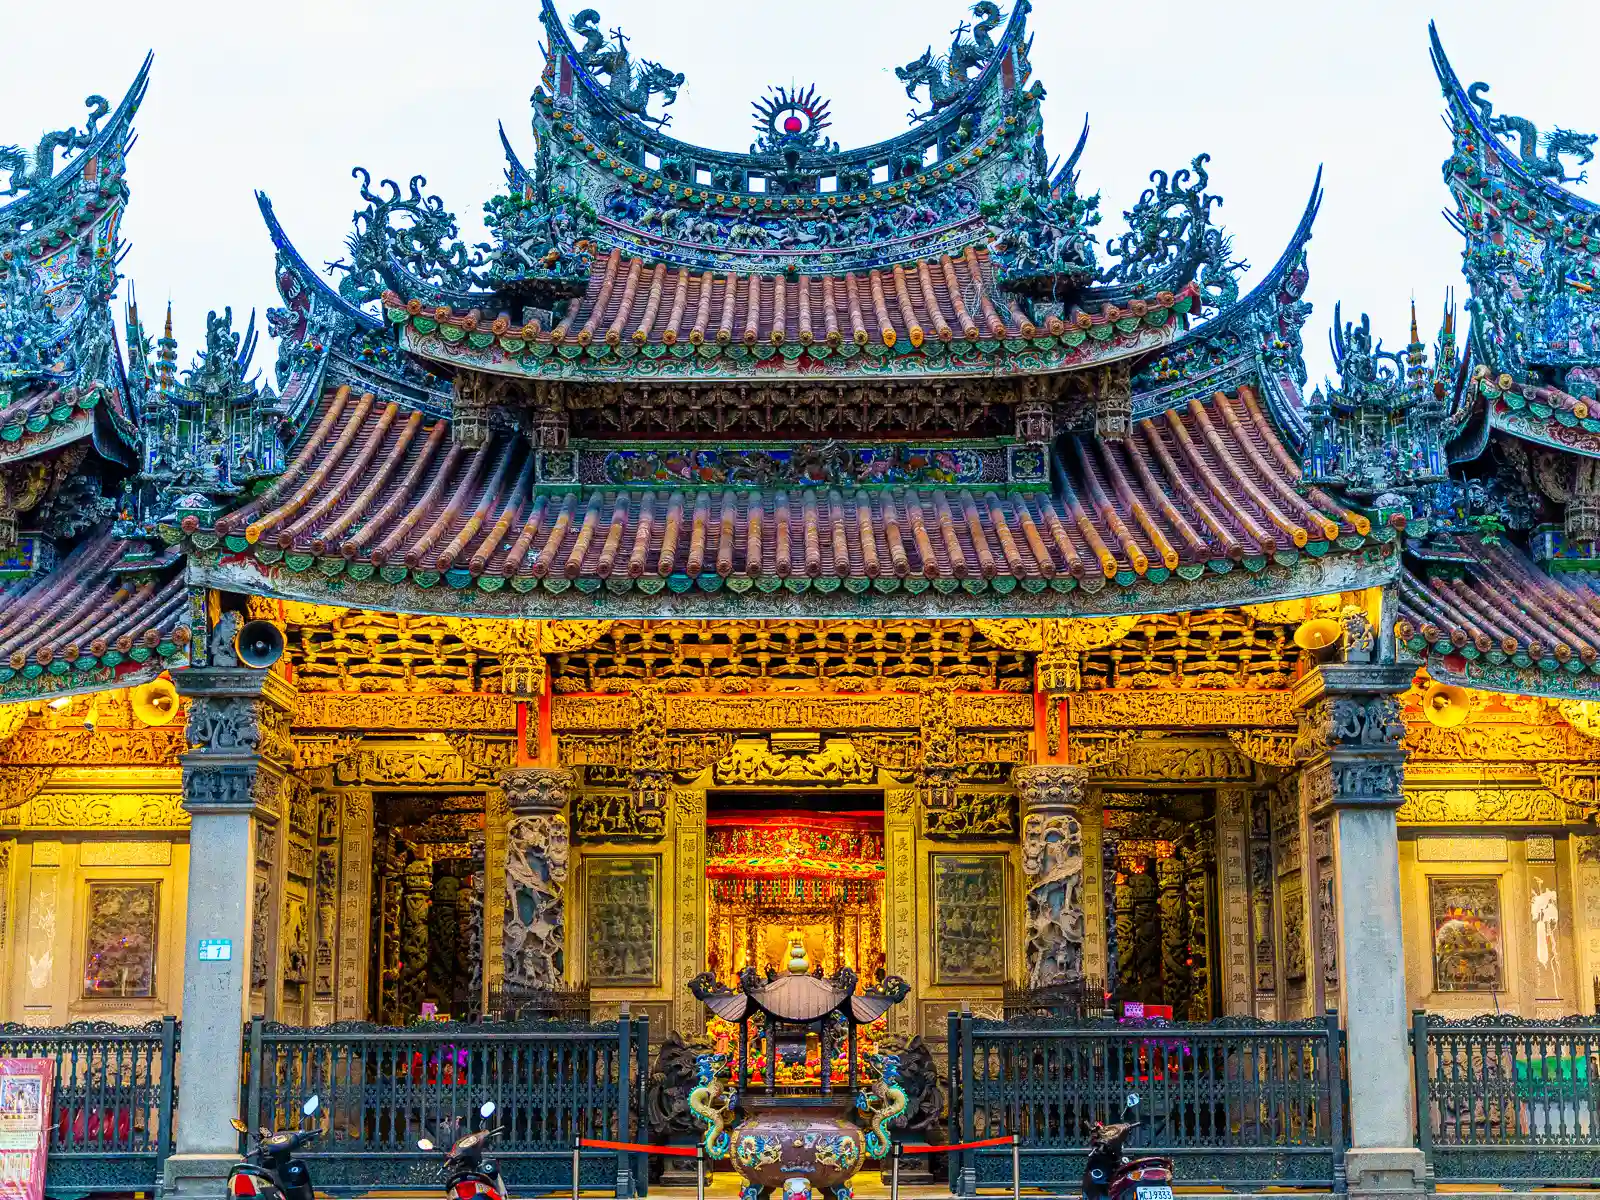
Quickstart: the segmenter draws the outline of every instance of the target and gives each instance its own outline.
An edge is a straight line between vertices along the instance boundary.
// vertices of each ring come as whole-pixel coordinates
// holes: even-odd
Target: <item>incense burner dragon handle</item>
[[[868,1075],[866,1086],[856,1095],[856,1106],[866,1121],[865,1142],[868,1157],[878,1159],[886,1157],[890,1149],[890,1124],[907,1110],[908,1098],[899,1078],[900,1058],[897,1052],[887,1051],[865,1056]]]
[[[725,1054],[703,1054],[696,1057],[696,1086],[688,1093],[687,1104],[692,1114],[705,1127],[702,1144],[708,1157],[714,1160],[727,1160],[732,1150],[731,1130],[735,1122],[736,1090],[728,1086],[728,1060]]]

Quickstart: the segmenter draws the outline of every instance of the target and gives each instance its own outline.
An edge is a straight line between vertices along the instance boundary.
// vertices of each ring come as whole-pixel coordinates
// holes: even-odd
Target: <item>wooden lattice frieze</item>
[[[971,621],[886,621],[614,622],[592,648],[554,656],[555,689],[564,692],[592,692],[620,681],[689,680],[697,690],[741,691],[796,684],[833,690],[886,690],[927,678],[953,678],[964,690],[1025,690],[1031,687],[1031,666],[1027,653],[1004,649],[978,631]]]

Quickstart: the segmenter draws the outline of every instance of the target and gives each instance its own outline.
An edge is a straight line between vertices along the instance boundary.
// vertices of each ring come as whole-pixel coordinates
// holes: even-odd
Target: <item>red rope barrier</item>
[[[632,1143],[580,1138],[576,1140],[579,1147],[635,1153],[657,1154],[669,1156],[693,1158],[699,1154],[698,1147],[680,1147],[647,1145]]]
[[[935,1145],[927,1144],[904,1144],[899,1147],[902,1154],[936,1153],[1011,1145],[1019,1140],[1016,1135],[1006,1135],[1004,1136],[961,1143]]]

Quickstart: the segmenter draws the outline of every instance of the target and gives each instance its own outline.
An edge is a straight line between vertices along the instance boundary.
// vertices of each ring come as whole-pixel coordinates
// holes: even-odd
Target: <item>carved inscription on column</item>
[[[676,976],[673,1001],[677,1030],[685,1038],[702,1032],[704,1019],[703,1005],[683,998],[682,991],[686,982],[705,969],[703,898],[706,886],[705,863],[705,796],[702,791],[680,790],[674,793],[676,903],[674,907],[676,950]]]
[[[888,914],[887,972],[911,982],[918,980],[917,962],[918,942],[915,920],[917,887],[915,818],[917,792],[910,789],[896,789],[886,795],[886,902]],[[911,1028],[916,1007],[914,1002],[892,1006],[887,1017],[892,1034],[910,1036],[916,1032]]]
[[[1600,976],[1600,835],[1584,835],[1573,836],[1574,872],[1578,926],[1583,932],[1577,943],[1581,974],[1576,990],[1578,1010],[1584,1012],[1596,1011],[1596,993],[1600,991],[1595,982]]]
[[[1246,865],[1247,850],[1246,821],[1247,794],[1244,788],[1222,788],[1218,794],[1218,824],[1223,927],[1221,950],[1225,1015],[1252,1015],[1252,991],[1250,941],[1250,898]]]
[[[506,837],[509,814],[503,792],[496,787],[485,791],[485,879],[483,914],[483,941],[484,985],[483,1001],[487,1006],[489,998],[504,981],[503,941],[506,896],[501,881],[505,879]]]
[[[1084,917],[1083,972],[1086,979],[1107,982],[1107,972],[1103,851],[1104,811],[1100,788],[1090,788],[1089,799],[1080,815],[1083,856],[1083,909]]]
[[[338,1020],[360,1020],[366,1015],[370,912],[372,808],[372,794],[362,789],[337,793],[342,808],[338,954],[338,974],[336,1010]]]

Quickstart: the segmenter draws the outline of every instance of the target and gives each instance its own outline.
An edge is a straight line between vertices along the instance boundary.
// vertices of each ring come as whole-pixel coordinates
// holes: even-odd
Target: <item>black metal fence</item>
[[[1413,1017],[1412,1044],[1416,1083],[1419,1146],[1427,1153],[1435,1179],[1452,1183],[1516,1183],[1524,1187],[1588,1183],[1600,1177],[1600,1018],[1590,1015],[1542,1022],[1498,1015],[1452,1020],[1418,1011]]]
[[[244,1072],[245,1119],[251,1128],[295,1126],[304,1097],[319,1094],[326,1135],[308,1147],[307,1159],[319,1191],[346,1194],[400,1187],[430,1189],[442,1183],[440,1156],[419,1152],[415,1141],[425,1135],[447,1145],[455,1131],[476,1128],[478,1107],[491,1099],[506,1130],[491,1151],[513,1193],[570,1188],[572,1148],[576,1137],[645,1142],[642,1096],[647,1075],[648,1021],[623,1015],[617,1023],[581,1025],[543,1021],[508,1024],[422,1024],[399,1028],[353,1022],[311,1029],[253,1020],[246,1032]],[[632,1156],[585,1152],[583,1184],[627,1194],[642,1189],[647,1172]]]
[[[172,1120],[176,1105],[179,1027],[171,1016],[135,1027],[105,1022],[79,1022],[56,1028],[35,1028],[14,1024],[0,1025],[0,1057],[47,1058],[55,1063],[53,1097],[48,1136],[47,1189],[52,1195],[142,1191],[153,1192],[172,1146]]]
[[[950,1073],[949,1140],[954,1143],[1014,1134],[1021,1138],[1022,1184],[1056,1193],[1078,1191],[1092,1122],[1117,1120],[1129,1093],[1138,1093],[1141,1127],[1129,1143],[1143,1151],[1170,1154],[1183,1184],[1242,1188],[1280,1184],[1334,1188],[1345,1142],[1342,1036],[1336,1016],[1305,1022],[1272,1024],[1241,1019],[1137,1029],[1108,1022],[990,1021],[952,1012],[947,1030]],[[1005,1148],[951,1154],[951,1187],[956,1194],[973,1195],[977,1187],[1011,1181],[1010,1150]]]

